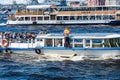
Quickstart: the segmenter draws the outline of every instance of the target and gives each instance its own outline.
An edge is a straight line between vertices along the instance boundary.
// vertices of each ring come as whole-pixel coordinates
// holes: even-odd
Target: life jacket
[[[65,29],[64,32],[65,35],[69,35],[70,33],[71,32],[67,29]]]

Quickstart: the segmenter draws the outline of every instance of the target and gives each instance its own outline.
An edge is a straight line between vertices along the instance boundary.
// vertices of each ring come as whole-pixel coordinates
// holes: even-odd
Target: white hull
[[[107,24],[111,22],[113,20],[67,20],[59,21],[53,20],[39,21],[13,21],[9,20],[8,19],[7,24],[12,25],[17,25],[22,24],[20,25],[33,24]]]
[[[41,50],[43,54],[45,54],[49,55],[54,54],[52,55],[57,54],[63,56],[71,56],[75,55],[82,56],[93,57],[97,57],[97,58],[105,56],[115,56],[113,57],[119,56],[120,58],[120,50],[49,50],[45,49],[47,50]]]

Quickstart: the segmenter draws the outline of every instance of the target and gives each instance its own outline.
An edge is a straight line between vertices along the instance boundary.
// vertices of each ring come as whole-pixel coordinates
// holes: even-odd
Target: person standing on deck
[[[67,26],[64,31],[64,35],[65,37],[69,37],[70,32]]]
[[[65,46],[66,47],[70,47],[69,36],[70,32],[67,26],[64,31],[65,41],[64,47]]]

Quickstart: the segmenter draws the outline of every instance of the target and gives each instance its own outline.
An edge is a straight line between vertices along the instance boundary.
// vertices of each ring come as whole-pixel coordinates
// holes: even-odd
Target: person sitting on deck
[[[65,46],[66,47],[70,47],[69,36],[70,32],[67,26],[64,31],[65,41],[64,47]]]

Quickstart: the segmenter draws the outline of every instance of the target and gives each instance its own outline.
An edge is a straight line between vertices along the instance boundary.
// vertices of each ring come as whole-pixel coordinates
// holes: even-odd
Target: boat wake
[[[39,57],[37,61],[45,60],[46,61],[62,61],[66,60],[75,61],[88,60],[101,60],[114,59],[120,59],[120,56],[110,55],[106,55],[106,54],[99,57],[93,57],[81,55],[77,55],[76,57],[76,55],[66,56],[61,56],[56,54],[52,55],[54,54],[50,55],[46,55],[40,56]]]
[[[5,54],[0,57],[0,59],[10,59],[15,61],[16,62],[26,62],[24,63],[28,62],[27,63],[31,62],[35,62],[48,61],[63,61],[67,60],[72,61],[77,61],[92,60],[101,60],[114,59],[112,60],[116,59],[114,60],[119,59],[120,59],[120,56],[108,55],[106,55],[106,54],[100,57],[93,57],[81,55],[71,55],[67,56],[63,55],[53,54],[42,55],[34,54],[22,53],[24,54],[18,53],[15,53],[11,54],[8,55],[7,53],[5,56]]]

